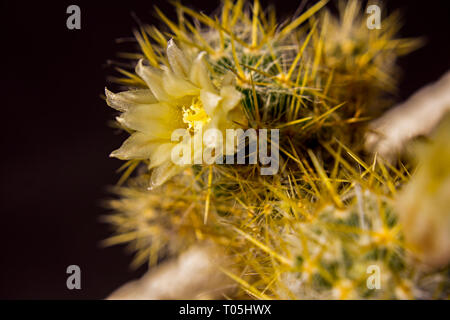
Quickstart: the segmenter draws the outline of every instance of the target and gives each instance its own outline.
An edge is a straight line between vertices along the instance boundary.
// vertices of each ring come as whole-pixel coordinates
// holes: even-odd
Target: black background
[[[122,247],[103,248],[98,244],[110,234],[108,226],[99,222],[99,217],[108,211],[101,206],[101,201],[108,197],[107,186],[116,183],[120,176],[114,172],[122,162],[108,158],[109,153],[120,145],[124,137],[115,134],[107,124],[114,114],[100,97],[107,82],[106,77],[113,74],[113,70],[105,64],[122,48],[114,41],[118,38],[131,36],[131,29],[137,25],[131,12],[147,23],[157,23],[152,8],[156,4],[171,17],[176,16],[170,4],[159,1],[75,1],[1,1],[1,60],[0,78],[1,138],[0,299],[101,299],[124,282],[142,274],[143,269],[132,271],[129,266],[131,258]],[[403,73],[398,99],[403,100],[420,87],[436,79],[450,68],[450,12],[448,1],[392,1],[387,2],[389,11],[398,8],[403,8],[405,26],[400,33],[404,36],[426,36],[427,46],[400,60]],[[82,272],[82,289],[69,291],[66,287],[66,267],[72,264],[80,265]],[[81,7],[81,30],[67,30],[66,25],[66,7],[75,3]],[[274,1],[280,17],[294,12],[300,1]],[[216,1],[191,1],[183,2],[208,14],[218,6]]]

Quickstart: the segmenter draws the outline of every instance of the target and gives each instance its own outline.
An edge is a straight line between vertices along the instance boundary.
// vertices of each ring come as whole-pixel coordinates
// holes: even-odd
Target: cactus
[[[107,103],[122,113],[117,124],[135,136],[147,125],[152,135],[157,121],[144,124],[147,113],[141,115],[139,127],[128,120],[141,108],[151,107],[157,100],[172,105],[180,115],[171,115],[171,121],[186,125],[191,138],[195,139],[197,130],[186,121],[202,113],[205,127],[217,118],[229,121],[216,127],[222,130],[233,128],[279,130],[279,169],[274,175],[260,175],[261,163],[231,164],[194,164],[177,167],[160,159],[169,151],[151,147],[154,140],[131,141],[126,146],[127,153],[117,157],[127,160],[120,185],[114,188],[117,198],[107,202],[113,213],[105,218],[115,229],[116,234],[104,242],[109,245],[127,243],[136,254],[133,264],[155,266],[162,257],[176,256],[198,243],[212,242],[221,247],[228,260],[227,266],[217,266],[217,272],[223,272],[237,284],[230,298],[283,299],[365,299],[444,298],[448,289],[448,277],[445,270],[428,270],[425,263],[412,253],[417,249],[405,240],[395,204],[398,191],[409,182],[414,163],[405,162],[391,163],[364,153],[362,146],[368,120],[377,117],[390,105],[397,79],[396,58],[418,47],[420,40],[395,38],[398,27],[396,14],[383,18],[383,29],[367,30],[363,9],[357,1],[341,2],[339,18],[326,9],[327,1],[319,1],[300,14],[278,24],[274,10],[264,10],[258,0],[254,2],[223,0],[219,16],[208,16],[176,2],[178,21],[172,21],[156,7],[164,29],[143,25],[135,33],[139,53],[121,55],[137,64],[136,71],[117,68],[122,76],[114,79],[130,91],[114,94],[107,91]],[[167,76],[196,61],[200,55],[204,62],[207,80],[197,80],[206,75],[198,70],[182,74],[179,86],[186,81],[193,86],[192,92],[182,97],[159,98],[154,85],[147,77]],[[206,81],[221,102],[211,112],[203,95]],[[375,289],[369,285],[370,270],[379,270],[381,287]],[[273,136],[268,136],[266,142],[273,147]],[[227,110],[225,101],[233,101],[233,106]],[[168,91],[169,84],[164,82],[162,90]],[[189,96],[189,102],[179,102]]]

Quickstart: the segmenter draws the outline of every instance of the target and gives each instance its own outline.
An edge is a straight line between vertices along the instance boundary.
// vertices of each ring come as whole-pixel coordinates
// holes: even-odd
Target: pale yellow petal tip
[[[213,116],[214,115],[214,111],[220,102],[223,98],[223,97],[212,92],[202,89],[200,92],[200,99],[203,103],[203,107],[209,116]]]
[[[194,83],[198,86],[202,88],[206,89],[210,91],[216,91],[216,90],[210,78],[207,65],[205,59],[206,52],[202,51],[197,56],[193,62],[190,72],[189,77],[190,81]]]
[[[150,189],[161,186],[162,185],[167,181],[180,172],[181,167],[177,166],[170,162],[167,162],[153,169],[150,180]]]
[[[109,154],[109,157],[112,158],[116,158],[120,159],[122,158],[120,154],[121,153],[117,151],[119,150],[115,150]]]
[[[220,93],[223,98],[222,106],[227,113],[237,106],[242,99],[243,95],[242,93],[238,91],[235,87],[230,85],[230,86],[223,86]]]
[[[181,77],[186,77],[188,73],[188,66],[189,64],[187,59],[183,52],[181,51],[175,43],[173,39],[168,40],[167,51],[167,55],[170,65],[172,69],[175,74]]]
[[[170,38],[167,43],[167,51],[169,51],[169,48],[177,47],[173,39],[174,38]]]
[[[115,93],[114,93],[106,88],[108,87],[105,87],[105,93],[107,105],[115,109],[116,109],[115,104],[113,102],[115,97]]]
[[[156,74],[156,72],[157,68],[154,68],[150,66],[145,64],[145,60],[146,59],[142,58],[138,60],[138,61],[135,68],[135,73],[141,78],[142,78],[145,82],[148,75],[152,73],[148,72],[151,70],[152,72]]]
[[[202,61],[207,53],[206,51],[201,51],[197,56],[195,60],[198,61]]]
[[[107,89],[109,88],[105,87],[105,94],[107,98],[112,94],[114,94],[114,93]]]
[[[143,78],[142,73],[143,67],[144,69],[143,61],[144,59],[142,58],[140,59],[139,59],[136,65],[135,70],[136,74],[140,76],[142,78]]]
[[[124,93],[117,93],[117,94],[110,91],[105,87],[105,92],[107,105],[116,110],[123,112],[127,110],[128,109],[128,105],[124,99],[123,94]]]
[[[126,156],[125,150],[124,149],[124,145],[121,146],[121,147],[111,152],[109,156],[111,158],[116,158],[122,160],[129,160],[130,158]]]
[[[169,97],[166,91],[164,90],[162,82],[162,77],[163,71],[159,68],[152,67],[144,64],[144,59],[140,59],[137,64],[135,70],[136,74],[142,79],[143,79],[154,96],[158,101],[166,101]]]
[[[115,158],[121,160],[129,160],[133,158],[134,157],[127,156],[124,151],[120,148],[110,153],[109,157],[111,158]]]

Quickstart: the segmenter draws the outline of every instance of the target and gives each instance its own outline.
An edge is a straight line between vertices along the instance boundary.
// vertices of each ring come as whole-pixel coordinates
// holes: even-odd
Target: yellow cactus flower
[[[232,120],[232,114],[239,110],[238,106],[241,99],[241,93],[237,91],[229,77],[224,77],[220,88],[216,88],[210,78],[204,52],[199,53],[192,62],[176,45],[172,39],[167,44],[167,56],[169,65],[158,68],[144,65],[142,58],[136,66],[136,72],[145,82],[149,89],[132,90],[118,93],[113,93],[106,89],[107,105],[123,113],[116,119],[119,123],[133,132],[120,148],[112,152],[110,156],[125,160],[137,159],[150,160],[149,169],[154,168],[151,181],[153,186],[158,186],[177,173],[184,166],[171,162],[172,149],[180,142],[171,140],[173,132],[178,129],[184,129],[195,141],[206,129],[217,129],[223,132],[228,129],[237,127]]]

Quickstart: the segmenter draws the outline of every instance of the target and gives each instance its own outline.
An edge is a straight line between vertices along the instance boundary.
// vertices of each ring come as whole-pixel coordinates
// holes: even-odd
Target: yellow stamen
[[[198,98],[193,100],[191,105],[189,108],[183,107],[183,122],[188,124],[188,129],[192,129],[196,131],[200,130],[204,125],[208,123],[211,119],[204,109],[200,100]]]

